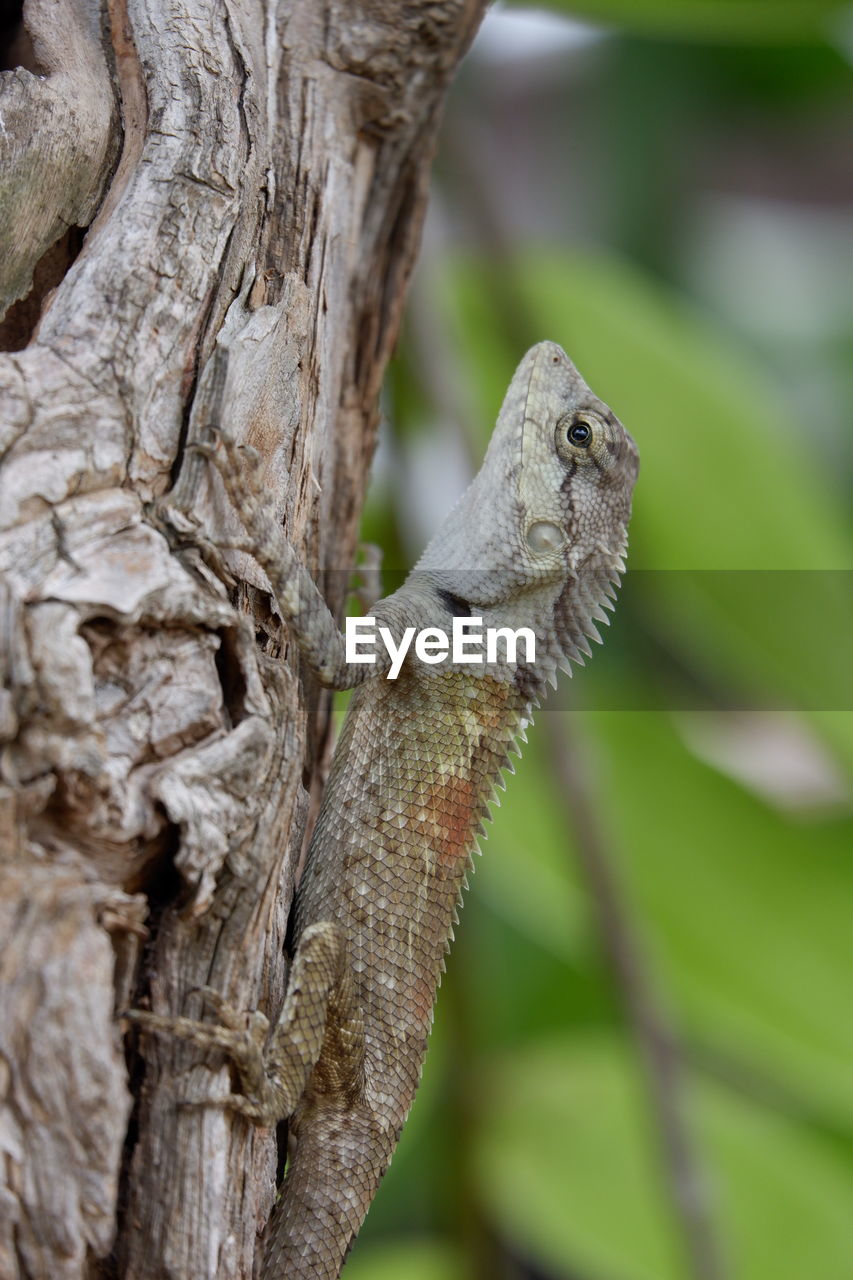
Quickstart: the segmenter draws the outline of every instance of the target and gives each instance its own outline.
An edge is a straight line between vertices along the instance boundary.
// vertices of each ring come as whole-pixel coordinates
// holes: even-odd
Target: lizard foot
[[[222,1106],[237,1111],[259,1125],[268,1126],[275,1125],[290,1112],[289,1091],[267,1071],[266,1050],[269,1027],[268,1019],[259,1010],[246,1013],[236,1009],[211,987],[197,988],[207,1004],[214,1008],[219,1024],[176,1016],[163,1016],[140,1010],[126,1010],[121,1016],[146,1031],[175,1036],[187,1040],[201,1049],[218,1049],[223,1051],[234,1064],[240,1080],[241,1092],[179,1101],[180,1106]]]
[[[263,482],[263,460],[260,454],[251,446],[237,444],[232,437],[221,431],[215,429],[213,442],[193,444],[192,448],[202,454],[219,472],[231,501],[249,532],[262,529],[269,522],[278,525],[273,497],[265,488]]]
[[[365,614],[369,613],[373,605],[383,596],[382,567],[382,549],[375,544],[363,542],[359,544],[360,560],[354,571],[356,583],[352,593],[358,601]]]

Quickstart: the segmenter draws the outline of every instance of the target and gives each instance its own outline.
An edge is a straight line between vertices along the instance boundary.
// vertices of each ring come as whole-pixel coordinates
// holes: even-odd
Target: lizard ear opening
[[[565,542],[565,537],[562,530],[555,523],[545,520],[539,520],[531,524],[527,530],[526,539],[529,549],[538,554],[545,554],[560,550]]]

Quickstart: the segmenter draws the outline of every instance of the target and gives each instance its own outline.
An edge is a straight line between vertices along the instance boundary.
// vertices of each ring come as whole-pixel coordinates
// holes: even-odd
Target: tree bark
[[[218,482],[192,449],[211,413],[221,350],[228,352],[227,429],[260,452],[288,534],[310,565],[340,569],[351,562],[377,419],[377,398],[418,243],[437,125],[448,82],[481,17],[481,0],[26,0],[15,69],[0,74],[0,340],[0,740],[0,1277],[247,1277],[276,1188],[276,1137],[218,1108],[179,1105],[229,1088],[223,1060],[167,1038],[145,1040],[145,1057],[125,1060],[116,1012],[147,998],[157,1012],[200,1014],[197,986],[213,985],[235,1005],[278,1015],[283,993],[283,943],[294,878],[327,746],[329,701],[305,681],[257,565],[240,553],[213,554],[203,539],[237,531]],[[324,576],[331,607],[342,608],[346,574]]]

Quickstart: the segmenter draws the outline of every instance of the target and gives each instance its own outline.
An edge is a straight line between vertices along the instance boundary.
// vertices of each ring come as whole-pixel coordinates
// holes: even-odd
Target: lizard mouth
[[[437,595],[453,617],[470,617],[473,613],[473,608],[471,602],[458,595],[452,593],[448,590],[439,587],[437,590]]]

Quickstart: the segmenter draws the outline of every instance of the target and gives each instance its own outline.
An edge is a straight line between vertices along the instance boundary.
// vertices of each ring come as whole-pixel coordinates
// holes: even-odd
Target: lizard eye
[[[589,424],[582,419],[575,419],[569,426],[566,434],[569,442],[578,447],[587,448],[592,440],[592,430]]]
[[[605,424],[590,410],[584,409],[567,413],[557,420],[555,432],[555,445],[557,453],[564,463],[569,466],[597,464],[601,441],[605,431]]]

